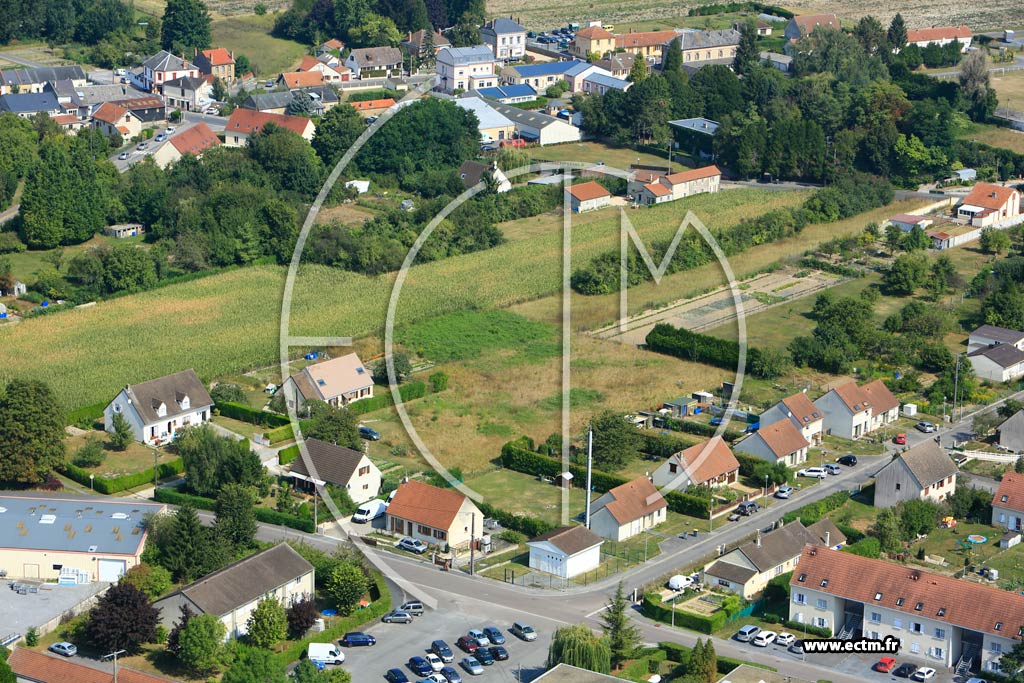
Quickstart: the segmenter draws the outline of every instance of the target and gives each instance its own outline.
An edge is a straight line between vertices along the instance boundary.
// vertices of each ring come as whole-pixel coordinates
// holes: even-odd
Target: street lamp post
[[[117,659],[118,655],[127,653],[125,649],[120,649],[108,654],[103,657],[104,659],[113,658],[113,683],[117,683],[118,676],[117,663]]]
[[[93,481],[95,475],[91,473],[89,476],[90,482],[90,490],[94,492],[94,485]]]
[[[769,476],[767,473],[765,476],[764,499],[765,506],[767,509],[768,505],[768,498],[767,494],[768,480]]]

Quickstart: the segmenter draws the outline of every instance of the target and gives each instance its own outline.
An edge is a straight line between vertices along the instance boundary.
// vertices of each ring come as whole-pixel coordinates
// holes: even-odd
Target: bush
[[[315,529],[312,518],[307,519],[261,507],[255,507],[255,514],[258,521],[269,524],[284,526],[308,533],[314,533]],[[164,487],[155,489],[154,497],[156,501],[175,505],[190,504],[197,509],[215,511],[216,501],[212,499],[183,493],[177,489]]]
[[[428,378],[431,384],[431,390],[435,393],[446,390],[448,385],[448,376],[444,371],[439,371],[432,374]]]
[[[809,504],[794,511],[785,514],[782,519],[787,524],[798,519],[806,526],[813,524],[829,513],[839,508],[851,497],[847,491],[838,491],[814,503]]]
[[[505,529],[499,534],[498,538],[507,543],[514,545],[519,545],[527,541],[527,537],[523,533],[510,529]]]
[[[294,461],[298,456],[300,452],[298,444],[293,445],[283,449],[278,452],[279,461],[280,465],[285,465]]]
[[[360,415],[391,406],[394,402],[390,389],[386,387],[376,386],[376,393],[373,397],[357,401],[348,405],[349,412],[355,415]],[[411,381],[400,386],[399,391],[402,401],[406,402],[420,398],[426,395],[426,383],[419,381]]]
[[[215,406],[221,415],[234,419],[260,426],[280,427],[291,424],[288,417],[250,407],[250,406],[228,401],[216,401]]]
[[[495,519],[506,529],[518,532],[528,538],[532,538],[552,530],[555,526],[545,521],[501,510],[489,504],[480,502],[477,507],[486,517]]]
[[[292,425],[289,422],[288,424],[265,432],[264,436],[268,439],[270,444],[273,445],[294,439],[294,433]]]
[[[154,469],[150,467],[142,471],[113,478],[95,477],[91,483],[95,491],[99,493],[109,495],[152,482],[154,478]],[[64,475],[82,485],[89,486],[90,482],[89,472],[71,463],[66,463],[59,468]],[[184,465],[180,457],[168,462],[159,464],[156,471],[158,479],[165,479],[184,472]]]
[[[73,458],[73,462],[76,466],[84,468],[96,467],[102,464],[106,456],[103,446],[99,438],[95,436],[90,436],[82,447],[77,450]]]

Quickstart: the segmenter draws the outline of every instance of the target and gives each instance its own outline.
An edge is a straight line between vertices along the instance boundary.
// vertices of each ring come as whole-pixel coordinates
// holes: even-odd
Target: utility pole
[[[470,542],[470,575],[474,575],[475,544],[475,513],[471,513]]]
[[[587,464],[586,489],[585,527],[589,529],[591,525],[591,490],[592,468],[592,447],[593,437],[592,424],[588,428]]]
[[[957,410],[957,403],[959,395],[959,391],[958,382],[961,359],[961,357],[958,353],[956,362],[955,371],[954,398],[953,396],[953,414],[954,420],[956,420]]]
[[[318,490],[314,484],[314,489],[313,493],[314,499],[314,534],[318,533]]]
[[[127,653],[125,649],[120,649],[108,654],[104,656],[104,659],[111,658],[113,659],[113,683],[117,683],[118,678],[117,659],[118,655]]]

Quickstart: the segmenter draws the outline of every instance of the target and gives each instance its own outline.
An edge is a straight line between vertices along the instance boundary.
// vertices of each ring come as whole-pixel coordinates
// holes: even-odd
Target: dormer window
[[[874,597],[875,602],[876,601],[880,601],[883,597],[883,593],[879,592],[877,592]]]
[[[937,616],[941,617],[945,615],[946,611],[946,607],[940,607],[937,613]]]
[[[1008,501],[1008,496],[1006,495],[1002,495],[1001,498],[1001,502],[1003,502],[1004,503]]]
[[[827,587],[828,583],[828,579],[823,579],[820,584],[820,586],[824,588]]]
[[[1001,631],[1003,627],[1003,622],[996,622],[995,626],[995,630],[997,631]]]
[[[798,578],[798,582],[805,582],[807,577],[807,575],[805,574],[800,574]]]
[[[181,410],[186,410],[190,409],[190,401],[188,395],[180,392],[178,392],[175,397],[178,404]]]
[[[154,399],[152,403],[152,406],[156,413],[158,417],[165,417],[167,414],[166,405],[161,401]]]
[[[898,606],[902,606],[904,603],[904,598],[901,597],[896,600],[896,605]]]
[[[923,603],[922,602],[918,602],[915,606],[915,611],[921,611],[923,607]]]

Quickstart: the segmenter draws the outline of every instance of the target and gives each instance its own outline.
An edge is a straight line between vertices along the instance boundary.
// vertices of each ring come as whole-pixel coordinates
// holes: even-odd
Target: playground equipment
[[[941,528],[955,528],[957,523],[954,517],[950,516],[947,516],[942,519],[940,524]]]

